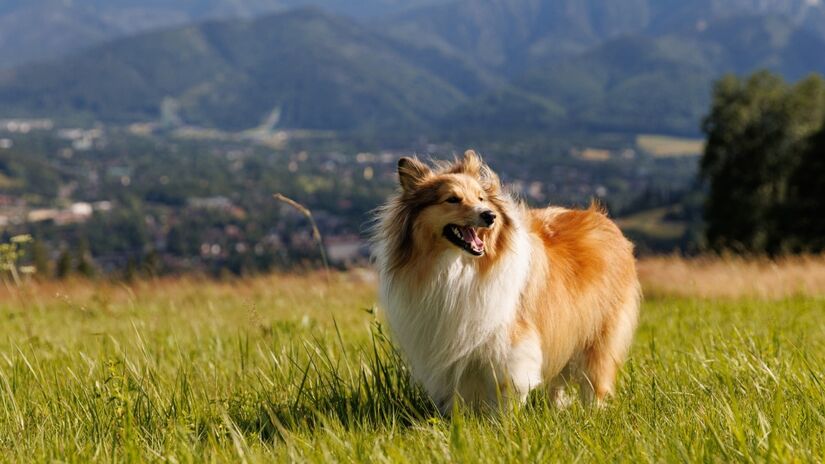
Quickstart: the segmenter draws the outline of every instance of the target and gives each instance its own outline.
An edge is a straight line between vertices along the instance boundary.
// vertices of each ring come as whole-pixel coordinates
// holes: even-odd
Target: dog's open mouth
[[[478,235],[475,228],[460,226],[452,224],[448,224],[443,231],[444,236],[452,243],[475,256],[482,256],[484,253],[484,243]]]

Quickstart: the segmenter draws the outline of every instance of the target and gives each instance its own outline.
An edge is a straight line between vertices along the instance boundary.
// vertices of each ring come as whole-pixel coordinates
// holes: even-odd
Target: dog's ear
[[[481,166],[480,175],[481,182],[485,189],[490,193],[496,195],[501,193],[502,189],[500,180],[497,174],[485,164]]]
[[[431,174],[430,169],[416,158],[402,157],[398,162],[398,173],[400,183],[404,191],[408,192],[413,190],[427,177]]]
[[[493,194],[497,194],[501,192],[501,184],[498,176],[481,158],[474,150],[467,150],[464,154],[464,158],[460,163],[461,171],[478,178],[486,189]]]
[[[497,194],[501,192],[501,186],[499,177],[489,167],[474,150],[468,150],[464,152],[464,157],[459,164],[460,171],[478,178],[487,190],[493,194]]]
[[[461,164],[461,171],[469,175],[476,177],[480,177],[481,172],[484,165],[479,155],[473,150],[466,150],[463,159],[460,164]]]

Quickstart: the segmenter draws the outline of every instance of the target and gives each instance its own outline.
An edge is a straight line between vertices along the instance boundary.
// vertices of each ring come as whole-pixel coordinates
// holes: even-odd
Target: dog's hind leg
[[[582,400],[585,404],[591,404],[595,401],[596,405],[601,406],[606,399],[614,394],[616,377],[619,368],[627,356],[633,338],[638,316],[638,300],[635,295],[630,299],[626,300],[603,330],[600,337],[589,347],[585,350],[579,378],[580,395]]]
[[[571,374],[571,365],[568,365],[555,377],[547,383],[547,393],[549,401],[558,409],[564,409],[572,404],[572,399],[567,389],[569,385]]]

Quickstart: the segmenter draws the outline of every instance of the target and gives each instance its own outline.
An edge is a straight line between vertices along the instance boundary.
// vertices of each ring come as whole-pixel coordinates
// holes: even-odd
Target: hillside
[[[0,69],[35,61],[58,58],[86,47],[99,44],[109,40],[154,29],[179,25],[210,19],[250,18],[276,11],[307,5],[315,5],[337,13],[368,18],[402,11],[426,0],[359,0],[355,2],[343,0],[104,0],[4,0],[0,5]]]
[[[111,123],[161,120],[168,125],[185,124],[236,131],[257,127],[265,121],[271,127],[327,130],[373,134],[379,131],[407,136],[451,134],[464,139],[536,134],[649,133],[696,136],[715,79],[728,72],[745,73],[768,67],[792,81],[812,72],[825,72],[825,27],[816,28],[823,6],[809,2],[690,1],[684,2],[636,0],[618,7],[604,0],[583,3],[570,0],[459,0],[424,6],[377,20],[358,21],[313,9],[302,9],[255,18],[215,21],[148,32],[100,45],[58,60],[0,71],[0,117],[40,116]],[[204,16],[216,10],[204,7],[199,10]],[[391,0],[372,0],[389,7]],[[323,3],[341,6],[332,0]]]
[[[465,93],[405,56],[376,34],[351,21],[307,8],[257,19],[214,22],[150,33],[114,42],[56,62],[28,66],[0,73],[0,101],[6,114],[84,114],[116,123],[159,118],[162,107],[187,123],[238,130],[256,126],[272,114],[279,127],[346,130],[397,127],[418,128],[461,102]]]
[[[454,114],[456,130],[474,133],[484,133],[504,129],[513,124],[515,107],[520,113],[519,119],[534,129],[575,129],[590,132],[616,131],[636,133],[644,131],[690,135],[698,133],[700,120],[707,108],[712,81],[725,73],[743,74],[766,67],[794,80],[812,72],[825,73],[825,39],[797,26],[785,18],[769,16],[739,16],[712,22],[702,29],[653,37],[638,35],[613,39],[583,54],[535,66],[513,79],[506,103],[498,91],[483,95],[461,107]]]
[[[574,0],[461,0],[441,3],[417,9],[397,17],[386,26],[388,33],[409,40],[415,40],[437,49],[450,49],[470,57],[489,68],[505,74],[522,67],[539,57],[569,55],[582,52],[606,39],[614,36],[638,31],[646,25],[647,0],[635,0],[618,5],[608,0],[585,2]]]
[[[636,0],[617,2],[606,0],[577,1],[573,0],[455,0],[424,6],[398,15],[391,21],[382,23],[388,33],[440,49],[450,49],[471,57],[492,69],[511,75],[533,65],[538,61],[546,61],[580,54],[609,40],[628,35],[655,37],[665,34],[688,34],[710,23],[739,16],[782,16],[793,26],[825,38],[825,7],[819,0],[688,0]]]
[[[672,0],[635,0],[618,3],[603,0],[583,2],[568,0],[176,0],[6,0],[0,3],[0,68],[8,68],[35,61],[59,58],[84,48],[125,36],[156,29],[212,19],[251,18],[296,7],[312,5],[333,13],[374,22],[388,31],[445,50],[468,54],[486,64],[509,66],[537,56],[564,56],[582,51],[616,35],[645,31],[660,33],[681,30],[699,23],[742,14],[776,14],[788,17],[798,24],[825,37],[825,8],[818,0],[693,0],[685,2]]]

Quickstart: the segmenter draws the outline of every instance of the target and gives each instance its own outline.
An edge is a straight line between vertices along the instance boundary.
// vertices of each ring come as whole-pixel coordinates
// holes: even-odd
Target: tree
[[[145,274],[151,277],[155,277],[159,275],[162,269],[162,263],[160,258],[157,252],[152,248],[147,252],[143,258],[142,267]]]
[[[790,233],[794,242],[794,251],[801,251],[820,252],[825,251],[825,120],[822,127],[818,133],[811,137],[799,165],[790,179],[791,192],[790,197],[790,206],[783,222],[790,225]]]
[[[133,257],[129,257],[123,272],[123,279],[128,282],[134,280],[137,275],[138,271],[137,263]]]
[[[707,136],[707,143],[701,165],[701,177],[709,183],[709,192],[705,207],[708,244],[716,250],[727,249],[743,252],[781,253],[790,246],[785,219],[789,201],[789,179],[799,166],[810,135],[820,127],[825,113],[825,82],[821,77],[811,76],[791,87],[775,74],[763,70],[744,80],[728,75],[715,85],[711,111],[703,122],[703,130]]]
[[[67,249],[61,251],[56,264],[56,276],[61,279],[67,277],[71,274],[72,270],[72,259]]]
[[[41,239],[35,239],[32,244],[32,261],[37,273],[37,275],[43,278],[47,278],[51,275],[50,264],[48,255],[48,251]]]
[[[76,252],[76,257],[75,257],[77,265],[76,269],[79,274],[85,277],[93,277],[95,274],[95,270],[90,252],[88,246],[85,241],[81,241]]]

